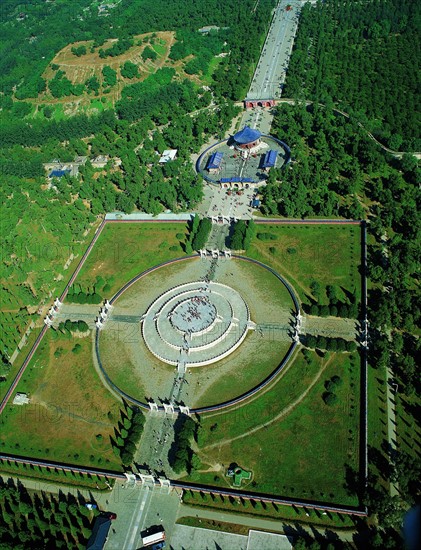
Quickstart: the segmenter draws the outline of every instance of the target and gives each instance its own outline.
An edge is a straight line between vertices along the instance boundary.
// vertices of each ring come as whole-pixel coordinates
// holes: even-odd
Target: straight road
[[[276,99],[281,96],[282,88],[284,82],[291,53],[294,39],[297,29],[299,16],[302,4],[300,0],[280,0],[274,11],[273,20],[265,41],[253,78],[246,100],[269,99]],[[290,6],[290,10],[286,8]]]

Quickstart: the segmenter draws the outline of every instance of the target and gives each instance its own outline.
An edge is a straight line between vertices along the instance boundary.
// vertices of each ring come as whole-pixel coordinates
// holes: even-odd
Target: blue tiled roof
[[[275,165],[278,152],[275,150],[269,150],[264,156],[261,165],[262,168],[265,168],[274,167]]]
[[[102,550],[105,544],[111,524],[111,520],[109,518],[98,516],[95,521],[95,522],[91,536],[87,544],[87,550]]]
[[[252,178],[246,177],[233,177],[229,178],[221,178],[220,182],[223,183],[250,183],[254,181]]]
[[[233,137],[236,142],[240,144],[245,144],[250,143],[255,141],[261,137],[261,133],[259,130],[250,128],[249,126],[245,126],[243,129],[236,133]]]
[[[48,177],[50,178],[57,177],[59,178],[71,172],[71,170],[52,170]]]
[[[214,152],[210,157],[207,164],[206,169],[215,169],[219,168],[223,157],[223,153],[221,152]]]

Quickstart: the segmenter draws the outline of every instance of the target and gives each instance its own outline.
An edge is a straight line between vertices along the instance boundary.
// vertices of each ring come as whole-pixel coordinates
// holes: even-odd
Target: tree
[[[109,87],[110,87],[114,86],[117,82],[117,74],[115,70],[108,66],[104,66],[102,70],[102,74],[104,78],[104,86]]]
[[[120,72],[122,77],[131,79],[135,78],[139,76],[138,70],[138,66],[130,61],[126,61],[122,67],[121,66]]]
[[[73,47],[72,46],[71,51],[75,56],[79,57],[85,55],[86,55],[87,51],[85,46],[83,45],[82,45],[78,47]]]
[[[153,61],[155,61],[156,60],[158,56],[156,52],[151,48],[148,46],[146,46],[143,51],[141,55],[142,59],[146,62],[149,58],[150,59]]]
[[[322,396],[323,400],[324,401],[326,405],[331,406],[337,403],[338,399],[336,394],[332,392],[328,391],[329,392],[324,392]]]
[[[95,75],[85,80],[85,85],[88,90],[89,91],[93,91],[97,95],[100,88],[100,84],[98,79]]]
[[[310,289],[313,295],[316,299],[318,301],[320,301],[322,288],[320,283],[318,281],[314,280],[312,280],[310,284]]]

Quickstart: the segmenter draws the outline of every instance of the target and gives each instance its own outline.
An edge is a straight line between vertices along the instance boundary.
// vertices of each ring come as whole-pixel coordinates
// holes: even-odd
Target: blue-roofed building
[[[209,173],[215,173],[219,171],[223,157],[223,153],[221,152],[214,152],[209,158],[206,167],[206,171],[207,169]]]
[[[267,171],[275,166],[277,157],[278,151],[274,150],[269,150],[262,158],[261,164],[261,168],[266,170]]]
[[[67,174],[70,174],[72,170],[68,169],[59,170],[61,169],[55,169],[57,170],[52,170],[49,175],[48,178],[60,178]]]
[[[259,130],[248,127],[250,126],[245,126],[244,128],[235,134],[232,138],[235,146],[241,149],[251,149],[260,143],[261,133]]]
[[[103,516],[98,516],[95,521],[93,529],[91,536],[88,541],[87,546],[87,550],[102,550],[107,540],[109,531],[111,524],[111,519],[107,517]]]

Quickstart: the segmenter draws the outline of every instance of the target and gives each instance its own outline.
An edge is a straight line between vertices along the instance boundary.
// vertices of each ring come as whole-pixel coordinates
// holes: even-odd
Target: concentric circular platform
[[[249,308],[239,293],[229,286],[212,282],[195,281],[172,288],[157,298],[149,307],[142,319],[142,334],[146,345],[151,353],[164,362],[173,365],[182,365],[189,367],[208,365],[218,361],[233,352],[243,341],[250,326]]]

